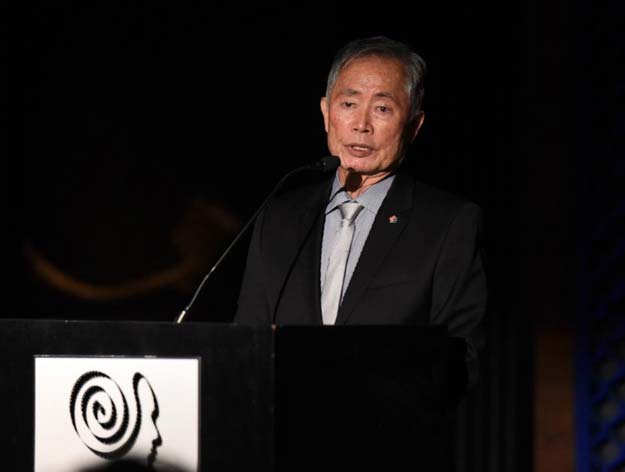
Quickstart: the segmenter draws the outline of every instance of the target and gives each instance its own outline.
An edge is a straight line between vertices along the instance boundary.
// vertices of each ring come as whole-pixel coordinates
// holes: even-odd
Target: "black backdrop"
[[[489,380],[471,397],[460,418],[457,449],[464,462],[457,470],[530,470],[530,416],[531,328],[524,295],[527,285],[523,237],[532,241],[532,164],[546,158],[558,163],[559,149],[543,152],[530,118],[531,103],[542,102],[540,73],[552,63],[534,56],[548,31],[539,19],[550,16],[532,3],[503,5],[438,3],[409,7],[390,4],[352,7],[212,6],[153,1],[141,3],[62,3],[27,6],[15,36],[14,92],[17,151],[8,161],[8,208],[4,215],[10,232],[5,269],[9,279],[2,317],[169,320],[188,302],[193,288],[240,226],[285,172],[327,154],[319,105],[333,53],[350,38],[381,34],[409,42],[429,63],[425,100],[426,122],[405,163],[422,180],[475,201],[484,208],[487,263],[492,294],[488,325],[490,336],[484,368]],[[206,287],[190,316],[193,320],[228,321],[233,312],[246,250],[243,240]],[[191,276],[128,296],[83,296],[90,291],[62,280],[56,289],[35,261],[44,260],[75,281],[102,288],[118,287],[178,265],[187,253],[201,261]],[[555,41],[554,58],[562,47]]]
[[[319,105],[333,53],[350,38],[382,33],[409,43],[428,61],[424,127],[405,164],[423,180],[476,201],[485,209],[487,248],[495,297],[509,302],[518,298],[519,264],[518,258],[519,194],[524,168],[524,133],[521,107],[526,77],[524,11],[464,5],[451,12],[445,7],[393,8],[381,13],[304,7],[243,7],[173,6],[167,3],[81,5],[66,3],[29,8],[21,33],[20,81],[20,159],[13,162],[19,168],[10,184],[15,219],[15,250],[25,241],[63,272],[85,283],[117,285],[175,265],[180,258],[171,237],[194,201],[219,205],[240,223],[247,219],[284,172],[327,154]],[[32,262],[17,256],[17,275],[10,310],[39,315],[167,319],[185,304],[190,291],[167,288],[112,302],[85,302],[52,289],[32,272]],[[231,313],[245,250],[245,240],[208,286],[195,319],[226,319]],[[213,242],[214,250],[203,266],[208,269],[232,232]],[[201,230],[211,232],[210,221]]]

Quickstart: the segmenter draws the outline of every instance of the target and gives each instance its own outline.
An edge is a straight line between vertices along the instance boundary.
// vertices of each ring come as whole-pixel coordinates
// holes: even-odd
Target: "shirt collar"
[[[365,210],[372,212],[375,216],[390,188],[395,177],[394,173],[379,182],[371,186],[355,199],[351,198],[341,185],[339,179],[337,170],[332,186],[331,193],[331,197],[326,207],[325,211],[326,215],[336,209],[342,203],[350,201],[355,201],[361,204]]]

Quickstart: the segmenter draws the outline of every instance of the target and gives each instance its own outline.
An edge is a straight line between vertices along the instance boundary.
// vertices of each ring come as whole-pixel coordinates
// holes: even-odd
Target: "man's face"
[[[410,98],[407,92],[405,71],[401,63],[394,59],[372,56],[353,60],[346,65],[339,74],[329,97],[322,98],[321,105],[330,153],[341,158],[341,168],[346,171],[364,175],[375,175],[391,171],[401,157],[404,146],[415,137],[422,122],[423,114],[407,128],[410,109]]]

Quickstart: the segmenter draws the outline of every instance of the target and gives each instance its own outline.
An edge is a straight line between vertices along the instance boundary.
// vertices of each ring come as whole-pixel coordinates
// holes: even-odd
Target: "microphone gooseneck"
[[[180,312],[175,321],[178,324],[182,322],[194,303],[201,290],[211,275],[230,251],[236,244],[251,224],[256,218],[272,197],[288,178],[298,173],[311,170],[315,171],[330,172],[336,170],[340,164],[340,159],[335,156],[325,156],[315,163],[297,168],[284,175],[274,188],[268,195],[245,225],[216,262],[200,283],[188,305]]]

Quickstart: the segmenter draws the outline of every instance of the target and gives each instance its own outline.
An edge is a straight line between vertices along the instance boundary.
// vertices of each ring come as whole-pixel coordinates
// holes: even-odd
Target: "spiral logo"
[[[137,439],[142,423],[142,408],[138,391],[139,383],[143,380],[147,385],[154,401],[154,408],[150,415],[155,427],[159,412],[156,396],[148,380],[140,373],[135,373],[132,382],[135,409],[136,414],[134,419],[130,418],[130,413],[127,399],[119,386],[110,376],[98,371],[90,371],[79,377],[72,389],[69,406],[72,424],[78,436],[85,446],[95,454],[105,459],[115,460],[121,458],[131,450]],[[156,448],[162,444],[162,439],[156,427],[157,437],[152,443],[152,449],[147,459],[150,465],[154,462],[156,455]]]

